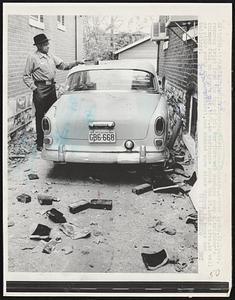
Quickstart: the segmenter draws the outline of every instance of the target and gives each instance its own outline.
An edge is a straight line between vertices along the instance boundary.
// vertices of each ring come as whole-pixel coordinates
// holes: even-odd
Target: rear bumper
[[[63,146],[60,146],[58,150],[47,149],[43,148],[42,153],[42,158],[46,160],[58,162],[84,163],[105,163],[110,164],[114,163],[121,164],[134,164],[157,163],[165,163],[169,156],[169,152],[168,149],[161,152],[150,152],[146,151],[145,147],[140,147],[140,151],[128,152],[96,152],[70,151],[66,150]]]

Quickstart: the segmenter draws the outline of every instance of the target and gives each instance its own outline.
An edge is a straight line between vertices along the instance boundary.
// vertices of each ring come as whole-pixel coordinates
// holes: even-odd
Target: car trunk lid
[[[115,124],[109,128],[115,131],[117,140],[128,139],[144,139],[147,134],[149,124],[151,117],[155,110],[159,102],[160,95],[155,93],[140,92],[134,91],[129,92],[119,91],[83,91],[83,92],[67,94],[63,95],[57,103],[56,116],[56,124],[59,135],[63,138],[74,139],[88,139],[89,128],[91,130],[91,124],[104,124]]]

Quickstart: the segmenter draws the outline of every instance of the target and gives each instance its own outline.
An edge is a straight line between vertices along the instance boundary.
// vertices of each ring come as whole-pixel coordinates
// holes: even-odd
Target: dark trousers
[[[33,93],[33,100],[35,107],[36,129],[37,137],[37,141],[36,139],[37,146],[41,146],[43,145],[43,141],[44,135],[42,128],[42,120],[45,114],[56,100],[57,100],[56,93],[55,84],[50,85],[40,84],[37,84],[37,88]]]

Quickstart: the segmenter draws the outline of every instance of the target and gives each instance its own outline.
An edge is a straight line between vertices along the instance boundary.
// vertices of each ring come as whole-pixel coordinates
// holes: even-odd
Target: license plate
[[[116,136],[115,131],[105,130],[89,130],[88,139],[89,142],[92,143],[115,143],[116,141]]]

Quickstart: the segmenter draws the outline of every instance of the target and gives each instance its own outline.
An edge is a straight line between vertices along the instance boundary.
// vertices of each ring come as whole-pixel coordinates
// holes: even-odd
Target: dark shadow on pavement
[[[69,180],[70,183],[79,180],[90,182],[107,183],[122,183],[126,184],[130,183],[139,184],[143,183],[143,176],[150,176],[149,166],[137,165],[100,164],[86,164],[70,163],[63,165],[54,165],[47,174],[47,178],[50,180]]]

